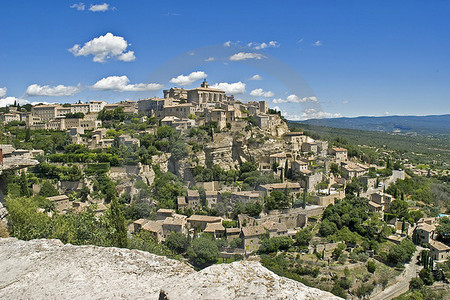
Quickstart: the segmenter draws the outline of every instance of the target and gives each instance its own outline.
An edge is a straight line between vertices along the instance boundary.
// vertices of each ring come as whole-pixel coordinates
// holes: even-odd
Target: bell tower
[[[209,85],[207,81],[206,82],[206,77],[201,85],[202,88],[209,88]]]

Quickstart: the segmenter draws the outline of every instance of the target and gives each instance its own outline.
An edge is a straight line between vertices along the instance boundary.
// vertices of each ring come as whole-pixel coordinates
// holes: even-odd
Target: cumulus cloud
[[[219,89],[224,91],[228,94],[242,94],[246,92],[246,84],[240,81],[239,82],[231,83],[227,83],[225,82],[221,83],[217,83],[212,86],[212,88]]]
[[[345,100],[341,103],[346,104],[350,103],[349,102],[349,100]]]
[[[196,71],[191,73],[188,75],[180,75],[176,77],[171,79],[170,82],[182,86],[189,85],[200,79],[208,77],[207,76],[207,74],[205,72],[201,71]]]
[[[99,4],[91,5],[89,9],[89,11],[96,12],[103,12],[107,11],[111,9],[110,5],[106,3],[102,3],[104,4]]]
[[[7,92],[7,88],[5,87],[1,88],[0,89],[0,98],[3,98],[6,94]]]
[[[231,45],[231,41],[228,41],[224,43],[225,48],[226,47],[230,47]]]
[[[46,85],[42,86],[37,84],[33,84],[29,86],[28,86],[26,90],[26,95],[31,96],[70,96],[74,95],[79,92],[80,92],[81,88],[78,84],[78,86],[66,86],[62,85],[52,86]]]
[[[75,9],[79,11],[83,11],[85,10],[85,6],[84,3],[80,2],[81,3],[75,3],[70,6],[70,8]]]
[[[262,54],[258,53],[239,52],[229,57],[229,60],[234,61],[239,61],[249,59],[257,59],[259,60],[265,57]]]
[[[28,100],[16,98],[17,97],[11,97],[11,96],[9,97],[1,98],[0,101],[0,107],[4,107],[12,105],[15,103],[20,104],[18,105],[23,105],[31,103]]]
[[[256,81],[263,80],[263,77],[257,74],[256,74],[250,78],[248,79],[250,80],[254,80]]]
[[[276,48],[279,47],[279,43],[276,41],[268,41],[270,42],[265,42],[259,43],[251,42],[247,44],[247,46],[257,50],[259,50],[267,48],[272,47]]]
[[[330,113],[318,110],[313,108],[309,109],[307,109],[303,112],[299,114],[291,113],[284,110],[280,110],[278,107],[274,107],[274,109],[281,111],[282,117],[283,115],[286,119],[295,121],[298,120],[317,119],[330,118],[334,118],[341,117],[342,115],[338,113]]]
[[[323,45],[321,41],[319,40],[318,40],[313,43],[313,47],[314,46],[318,47],[316,46],[322,46]]]
[[[93,55],[93,61],[102,63],[111,58],[115,58],[119,60],[127,62],[135,60],[134,51],[129,50],[127,51],[129,44],[124,38],[119,36],[115,36],[111,33],[108,33],[103,36],[98,37],[91,40],[85,43],[82,47],[78,44],[75,44],[69,51],[75,56],[86,56]]]
[[[257,89],[255,89],[250,92],[250,95],[256,97],[273,97],[274,95],[275,94],[271,91],[264,91],[263,89],[259,88]]]
[[[286,99],[279,98],[275,99],[273,99],[273,103],[299,103],[312,102],[316,102],[318,101],[317,97],[314,96],[310,97],[305,97],[301,98],[294,94],[290,94]]]
[[[93,89],[102,90],[110,90],[123,92],[126,91],[147,91],[158,90],[164,87],[162,84],[152,83],[147,83],[129,84],[130,81],[127,76],[110,76],[97,81],[92,87]]]
[[[210,62],[215,60],[215,58],[214,57],[210,57],[204,60],[207,62]]]

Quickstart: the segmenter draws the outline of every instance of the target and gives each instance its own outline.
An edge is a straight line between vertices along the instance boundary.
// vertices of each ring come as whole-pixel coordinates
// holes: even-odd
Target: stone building
[[[261,225],[256,225],[258,226],[247,226],[242,228],[242,237],[244,245],[244,249],[247,253],[251,253],[255,252],[259,249],[260,245],[260,240],[264,238],[267,234],[267,232],[265,228]]]
[[[163,111],[164,116],[175,116],[179,118],[188,118],[189,115],[194,115],[196,110],[193,104],[189,103],[184,103],[186,104],[182,104],[174,105],[164,106]]]
[[[188,99],[188,90],[181,88],[174,87],[167,90],[163,90],[164,98],[166,99],[170,98],[171,99],[182,100],[187,101]]]
[[[200,87],[188,90],[187,94],[188,102],[190,103],[194,103],[198,108],[202,110],[202,109],[206,108],[208,103],[218,103],[225,102],[227,98],[226,97],[225,91],[217,89],[210,88],[208,83],[204,80]]]
[[[330,154],[336,157],[336,161],[339,165],[342,161],[343,162],[347,161],[348,157],[348,150],[344,148],[334,147],[330,149]]]

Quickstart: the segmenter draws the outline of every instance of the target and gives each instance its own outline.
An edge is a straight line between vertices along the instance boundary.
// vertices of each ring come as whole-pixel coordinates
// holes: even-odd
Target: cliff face
[[[26,242],[11,238],[0,239],[0,299],[170,299],[335,299],[340,299],[328,293],[304,285],[298,282],[278,276],[255,262],[243,261],[230,264],[215,265],[198,272],[181,262],[145,252],[134,250],[88,246],[63,245],[59,240],[35,240]]]

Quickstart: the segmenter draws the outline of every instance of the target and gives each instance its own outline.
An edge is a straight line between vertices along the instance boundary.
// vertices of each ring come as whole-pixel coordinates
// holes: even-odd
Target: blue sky
[[[1,19],[0,34],[0,106],[18,99],[30,102],[69,102],[93,100],[117,101],[162,96],[162,89],[174,86],[189,88],[198,86],[205,75],[211,84],[216,84],[244,101],[255,100],[266,100],[270,107],[277,107],[290,119],[321,117],[369,115],[418,115],[450,113],[450,38],[450,1],[170,1],[81,1],[14,1],[2,0],[0,4]],[[253,75],[259,75],[263,80],[249,80]]]

